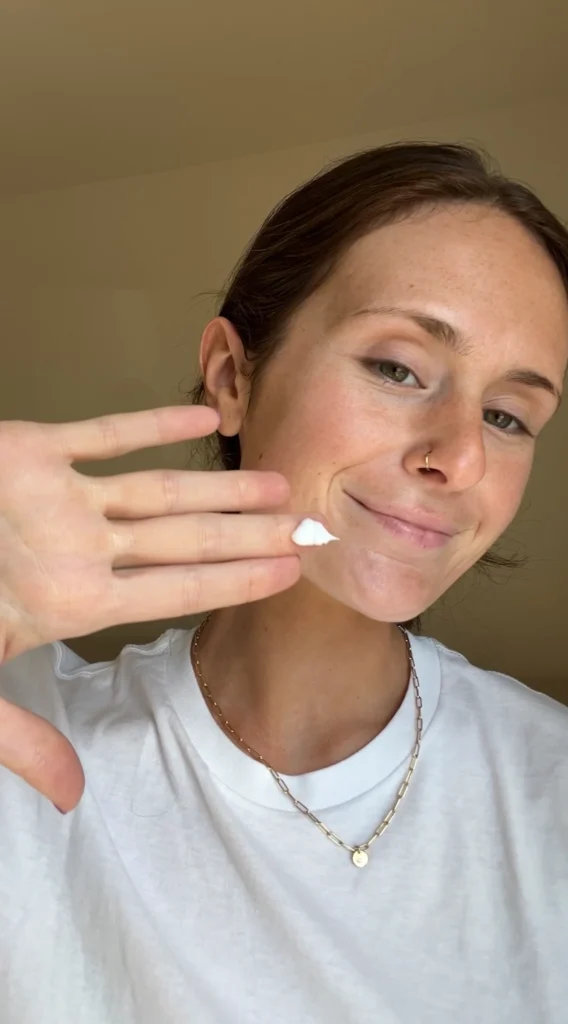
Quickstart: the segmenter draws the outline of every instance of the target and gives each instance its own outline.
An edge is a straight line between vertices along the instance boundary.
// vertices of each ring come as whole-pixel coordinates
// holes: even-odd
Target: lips
[[[421,512],[408,512],[390,507],[381,509],[374,507],[359,499],[349,495],[355,503],[368,513],[384,528],[392,535],[406,541],[423,548],[437,548],[446,545],[458,531],[453,525],[430,514]]]

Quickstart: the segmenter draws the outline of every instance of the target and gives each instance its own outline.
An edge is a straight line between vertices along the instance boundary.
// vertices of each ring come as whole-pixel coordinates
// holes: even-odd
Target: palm
[[[0,423],[0,694],[2,664],[28,650],[55,640],[85,635],[115,624],[176,617],[263,598],[294,585],[301,569],[291,534],[302,517],[266,512],[287,502],[290,492],[285,480],[275,473],[246,472],[218,473],[148,471],[100,478],[82,475],[73,469],[73,462],[112,458],[133,450],[202,436],[216,429],[218,417],[207,408],[167,408],[66,424]],[[45,720],[0,697],[0,762],[56,802],[75,807],[85,784],[81,765],[69,741]]]

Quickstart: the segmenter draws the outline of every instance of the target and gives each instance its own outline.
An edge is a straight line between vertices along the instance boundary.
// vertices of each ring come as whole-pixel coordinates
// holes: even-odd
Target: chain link
[[[402,626],[398,626],[404,638],[414,691],[416,715],[416,737],[407,772],[398,790],[394,803],[368,840],[353,847],[342,839],[321,820],[303,803],[293,795],[284,779],[257,751],[247,745],[243,738],[239,736],[224,715],[203,677],[199,657],[199,645],[203,628],[208,620],[209,616],[197,628],[193,638],[191,651],[194,670],[200,686],[207,700],[224,727],[247,754],[266,767],[283,793],[293,804],[295,808],[311,820],[331,843],[350,852],[357,866],[364,866],[367,862],[367,852],[371,846],[387,829],[395,815],[408,789],[420,752],[423,728],[422,708],[423,704],[419,686],[419,682],[408,634]]]

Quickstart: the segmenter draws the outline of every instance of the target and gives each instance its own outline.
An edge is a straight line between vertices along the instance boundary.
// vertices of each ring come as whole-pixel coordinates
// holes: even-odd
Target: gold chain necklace
[[[332,843],[350,852],[354,865],[360,868],[367,865],[369,858],[368,852],[372,844],[389,826],[408,788],[420,751],[423,726],[422,705],[418,678],[411,647],[406,631],[399,627],[405,641],[411,676],[414,689],[416,714],[416,738],[407,773],[398,790],[395,801],[370,838],[365,842],[356,846],[351,846],[330,829],[304,804],[293,795],[288,786],[277,771],[255,750],[247,745],[245,741],[237,734],[224,715],[219,705],[213,697],[208,686],[203,678],[199,657],[199,645],[203,628],[208,620],[209,615],[196,630],[193,638],[191,650],[193,664],[199,684],[207,700],[224,727],[247,753],[267,768],[282,791],[298,810],[309,818]]]

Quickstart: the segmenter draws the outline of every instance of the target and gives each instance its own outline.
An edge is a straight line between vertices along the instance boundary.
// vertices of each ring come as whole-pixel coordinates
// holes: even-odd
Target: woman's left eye
[[[420,383],[410,369],[403,364],[399,364],[389,360],[369,360],[368,364],[373,371],[390,382],[406,386],[420,387]]]
[[[487,409],[484,414],[484,418],[488,424],[495,427],[505,433],[529,433],[527,427],[516,417],[501,410],[493,409]]]

